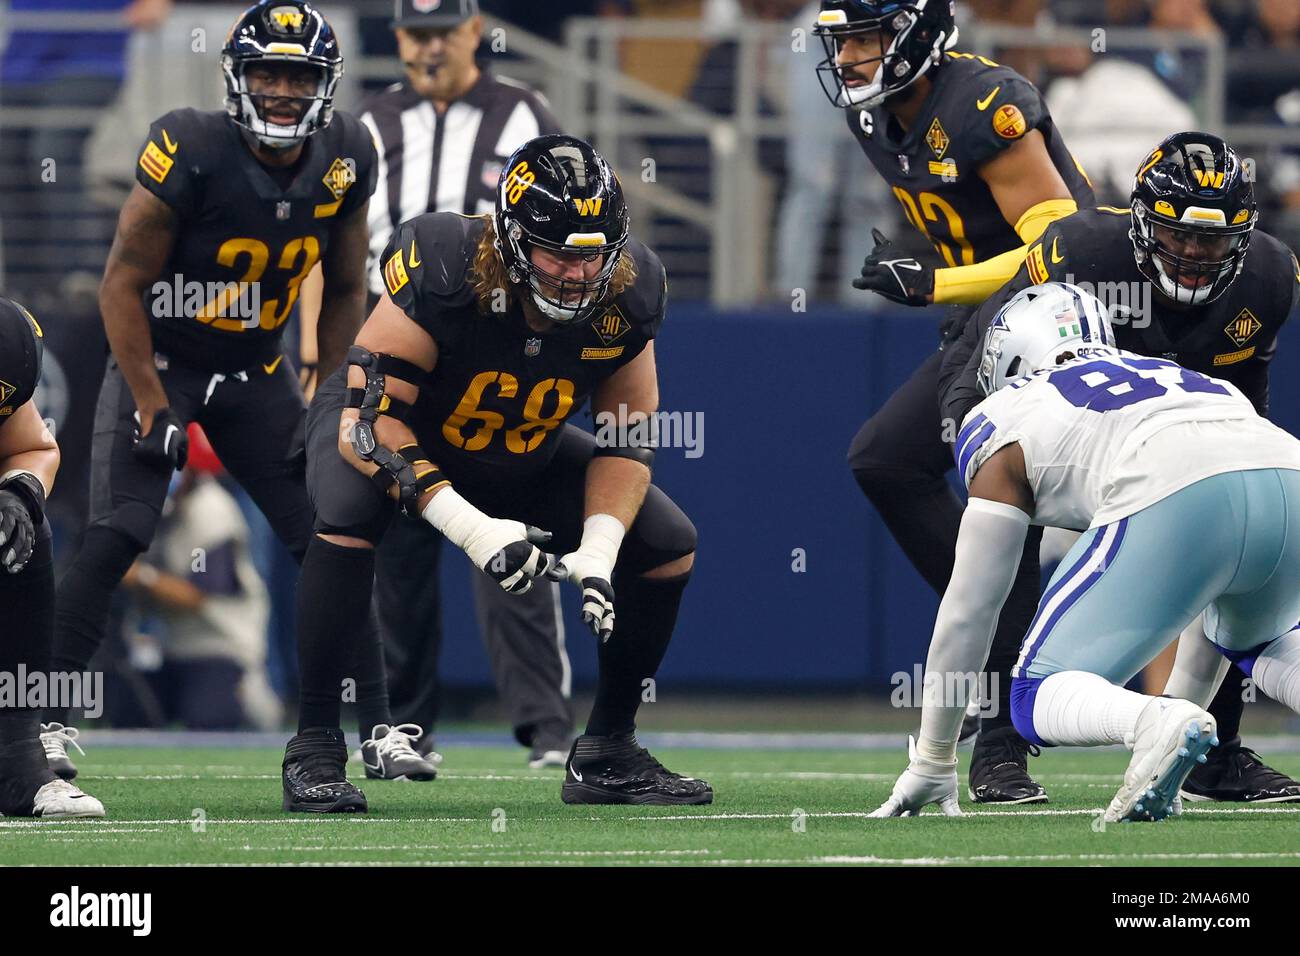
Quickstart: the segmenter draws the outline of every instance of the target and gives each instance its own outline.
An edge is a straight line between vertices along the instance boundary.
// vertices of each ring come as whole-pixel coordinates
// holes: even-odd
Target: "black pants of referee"
[[[480,635],[488,655],[498,691],[519,743],[552,749],[565,746],[574,726],[570,697],[570,664],[565,645],[565,631],[559,609],[559,584],[538,582],[524,595],[510,595],[485,574],[471,568],[471,588]],[[375,588],[385,646],[390,701],[395,721],[416,723],[428,731],[436,726],[440,707],[439,657],[442,635],[439,566],[447,547],[442,536],[426,521],[396,515],[378,547]]]
[[[956,426],[941,422],[938,388],[942,352],[936,350],[860,429],[850,445],[847,459],[857,481],[913,565],[940,597],[944,593],[954,566],[956,544],[964,506],[945,476],[955,466],[951,443],[956,438]],[[1011,727],[1010,672],[1035,613],[1040,591],[1039,545],[1043,529],[1031,525],[1013,587],[1001,612],[985,671],[997,679],[996,712],[990,712],[993,701],[985,703],[984,728]]]
[[[92,438],[90,512],[83,544],[58,585],[54,658],[54,670],[84,671],[104,637],[112,595],[130,565],[153,539],[174,472],[141,462],[133,453],[135,401],[115,360],[110,357],[98,400]],[[159,376],[171,408],[183,423],[198,421],[228,473],[245,489],[299,564],[312,536],[312,511],[305,484],[305,411],[300,383],[288,362],[281,360],[223,376],[158,357]],[[367,621],[347,650],[343,674],[354,681],[361,739],[367,739],[375,723],[390,723],[381,644],[373,618]],[[310,684],[304,671],[303,703],[313,696],[340,699],[340,682],[324,687]],[[309,667],[315,650],[299,643],[300,661]],[[67,711],[54,710],[46,718],[68,723]]]

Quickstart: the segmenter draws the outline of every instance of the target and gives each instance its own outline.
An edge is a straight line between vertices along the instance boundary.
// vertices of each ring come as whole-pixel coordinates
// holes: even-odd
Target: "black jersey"
[[[328,127],[307,139],[299,162],[288,170],[274,170],[260,163],[244,141],[241,131],[225,113],[178,109],[154,121],[136,167],[137,181],[173,209],[178,220],[175,244],[163,274],[145,295],[156,351],[189,366],[221,372],[240,371],[278,355],[282,331],[296,301],[300,285],[328,248],[333,228],[365,204],[375,187],[377,160],[371,135],[354,117],[337,111]]]
[[[1300,300],[1300,268],[1293,253],[1280,241],[1256,228],[1241,273],[1223,296],[1199,308],[1176,305],[1163,298],[1137,268],[1129,235],[1130,211],[1111,207],[1098,207],[1055,221],[1031,247],[1017,275],[977,310],[960,340],[947,347],[939,385],[945,415],[957,422],[982,398],[974,382],[985,331],[998,309],[1016,293],[1031,285],[1053,280],[1077,284],[1100,298],[1112,311],[1117,346],[1144,355],[1169,359],[1189,369],[1229,381],[1242,390],[1262,416],[1268,412],[1268,366],[1274,354],[1278,332]]]
[[[1080,209],[1095,204],[1091,183],[1064,145],[1038,89],[1013,70],[971,53],[947,52],[940,68],[929,74],[934,84],[911,128],[904,133],[883,105],[868,111],[846,110],[849,125],[866,155],[892,189],[910,223],[929,238],[947,266],[971,265],[1023,245],[1012,224],[1007,222],[986,183],[978,175],[979,168],[1035,128],[1042,133],[1050,157]]]
[[[562,423],[583,405],[595,387],[640,354],[659,330],[666,307],[666,274],[656,254],[632,237],[625,248],[638,269],[636,281],[590,319],[539,333],[529,328],[513,292],[503,296],[504,313],[479,309],[471,268],[487,220],[450,213],[431,213],[401,224],[382,259],[388,295],[438,344],[436,367],[423,384],[410,423],[425,450],[453,481],[510,481],[544,468],[556,449]]]

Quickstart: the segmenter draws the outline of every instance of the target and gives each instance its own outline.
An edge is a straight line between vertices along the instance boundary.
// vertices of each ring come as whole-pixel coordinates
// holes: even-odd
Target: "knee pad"
[[[130,501],[117,507],[109,514],[92,525],[86,532],[86,539],[88,543],[93,532],[101,531],[110,532],[121,538],[128,539],[135,548],[132,558],[148,549],[155,535],[161,515],[160,511],[142,502]]]
[[[1044,678],[1021,677],[1013,678],[1011,693],[1012,722],[1017,732],[1029,742],[1039,746],[1052,746],[1040,738],[1034,729],[1033,716],[1037,693]]]

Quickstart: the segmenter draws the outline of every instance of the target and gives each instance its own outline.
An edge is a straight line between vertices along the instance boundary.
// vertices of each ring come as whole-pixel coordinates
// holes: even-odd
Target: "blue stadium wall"
[[[657,346],[663,410],[703,413],[703,455],[689,460],[680,449],[660,451],[654,478],[692,517],[701,535],[697,564],[660,680],[726,689],[887,686],[890,675],[922,661],[938,603],[859,491],[845,463],[846,448],[859,426],[936,346],[936,320],[915,311],[868,316],[840,310],[720,312],[705,306],[674,304]],[[469,603],[468,564],[450,553],[443,564],[445,602],[444,679],[448,685],[488,685],[491,680]],[[1300,332],[1294,316],[1283,335],[1272,376],[1273,419],[1300,435]],[[594,681],[594,641],[576,619],[575,588],[564,587],[568,646],[578,687]],[[794,571],[796,549],[802,549],[807,569]]]

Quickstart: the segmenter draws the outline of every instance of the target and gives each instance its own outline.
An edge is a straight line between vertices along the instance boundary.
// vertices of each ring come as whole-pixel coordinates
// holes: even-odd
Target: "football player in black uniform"
[[[1280,328],[1300,301],[1300,270],[1295,255],[1277,239],[1255,228],[1257,216],[1253,188],[1235,151],[1217,136],[1199,131],[1173,134],[1157,146],[1139,167],[1129,209],[1106,207],[1087,209],[1052,224],[1034,245],[1013,280],[978,309],[959,340],[947,346],[940,375],[942,413],[958,422],[984,397],[976,382],[986,328],[1000,306],[1025,287],[1049,281],[1082,283],[1111,307],[1118,347],[1135,353],[1170,359],[1191,370],[1227,380],[1242,390],[1262,416],[1268,415],[1268,373]],[[1191,799],[1260,802],[1300,801],[1300,784],[1262,763],[1254,752],[1240,744],[1239,725],[1244,704],[1242,671],[1233,665],[1210,706],[1223,741],[1184,783],[1183,794]]]
[[[650,480],[654,447],[649,422],[659,402],[653,342],[666,312],[666,276],[657,256],[630,235],[628,214],[620,184],[608,164],[586,143],[568,136],[543,136],[527,142],[510,158],[500,179],[494,216],[428,213],[400,225],[382,258],[386,290],[348,354],[348,365],[322,384],[308,414],[308,485],[316,511],[316,532],[304,561],[301,627],[327,632],[336,647],[345,648],[367,616],[376,545],[397,509],[422,516],[508,592],[522,593],[541,575],[574,581],[583,591],[583,619],[598,636],[599,683],[586,731],[570,749],[562,795],[565,803],[711,803],[709,784],[670,772],[636,742],[635,719],[645,680],[653,678],[666,651],[693,563],[697,535],[691,521]],[[339,716],[336,704],[332,721],[294,737],[286,754],[286,787],[339,780],[343,753],[327,749]],[[608,414],[623,421],[604,441],[565,422],[589,399],[598,423]],[[564,553],[553,568],[539,545]]]
[[[848,123],[870,162],[891,187],[909,221],[935,248],[933,260],[907,255],[874,229],[877,245],[853,284],[909,306],[936,303],[976,305],[1003,285],[1020,265],[1027,247],[1051,221],[1094,203],[1091,185],[1066,148],[1037,89],[1019,74],[986,58],[952,49],[957,41],[952,0],[823,0],[815,32],[823,39],[827,56],[817,69],[830,100],[845,110]],[[852,442],[847,457],[855,478],[919,573],[941,595],[951,575],[962,505],[946,479],[956,429],[940,421],[936,399],[940,353],[936,351],[859,431]],[[1009,671],[1036,607],[1039,590],[1038,544],[1041,531],[1031,533],[1015,586],[1003,610],[987,669],[998,676],[997,712],[982,722],[969,773],[971,798],[977,802],[1035,803],[1048,797],[1027,772],[1028,745],[1011,724]],[[969,312],[956,308],[944,327],[958,331]]]
[[[103,804],[55,775],[49,767],[40,739],[40,701],[28,701],[29,677],[48,672],[52,644],[55,591],[51,531],[44,514],[47,492],[52,488],[60,458],[58,447],[32,399],[40,377],[42,357],[42,331],[34,318],[21,305],[0,296],[0,604],[6,625],[0,639],[0,671],[21,696],[0,703],[0,815],[53,818],[104,817]],[[61,683],[50,678],[43,683],[51,689]]]
[[[320,361],[325,369],[339,366],[364,316],[368,200],[376,184],[376,154],[370,135],[356,119],[332,108],[343,61],[335,35],[321,14],[305,1],[266,2],[240,15],[221,54],[227,96],[225,112],[172,111],[153,123],[136,167],[137,183],[124,205],[101,287],[100,301],[111,352],[99,398],[93,443],[90,517],[83,545],[59,586],[55,661],[61,670],[83,670],[102,640],[113,591],[136,556],[149,547],[173,473],[186,463],[188,422],[199,421],[230,475],[246,489],[290,551],[301,560],[311,534],[311,507],[305,490],[304,403],[297,376],[283,360],[281,337],[305,278],[319,260],[324,266],[325,289],[318,330]],[[390,725],[377,631],[354,671],[365,739],[370,728]],[[339,696],[339,681],[321,684],[320,650],[308,637],[299,648],[303,711]],[[55,710],[43,734],[54,769],[69,777],[76,772],[66,754],[66,712]],[[402,755],[421,776],[434,769],[411,751]]]

